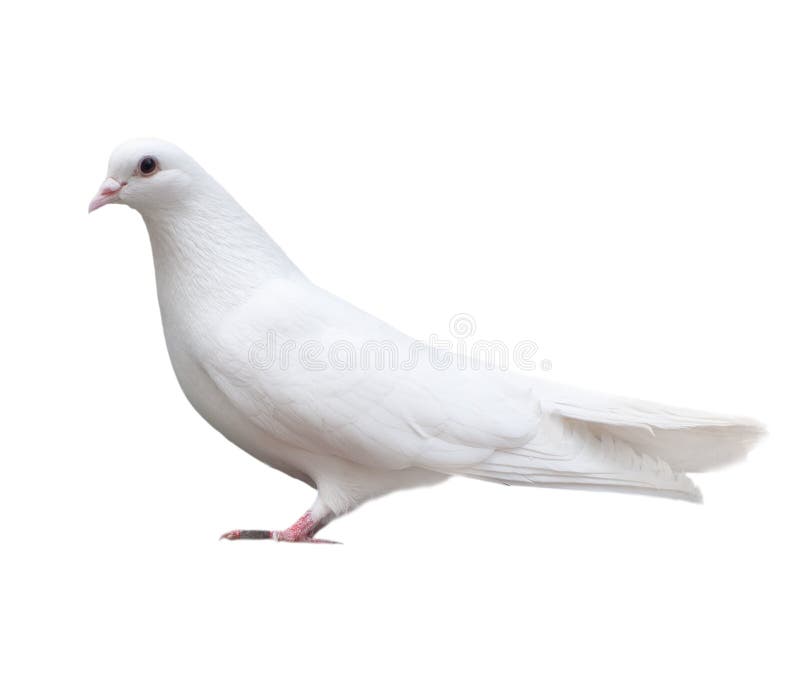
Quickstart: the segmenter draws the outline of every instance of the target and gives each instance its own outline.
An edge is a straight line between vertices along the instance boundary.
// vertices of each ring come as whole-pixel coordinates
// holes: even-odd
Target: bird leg
[[[234,540],[253,539],[272,539],[277,541],[328,544],[338,544],[338,542],[314,538],[314,535],[334,517],[330,511],[320,509],[319,501],[289,528],[280,531],[262,530],[233,530],[222,535],[220,539]]]

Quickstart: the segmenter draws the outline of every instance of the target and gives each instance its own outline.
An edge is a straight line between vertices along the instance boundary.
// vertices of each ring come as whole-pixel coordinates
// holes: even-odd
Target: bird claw
[[[316,538],[308,535],[300,535],[286,531],[248,530],[233,530],[221,535],[219,539],[233,540],[256,539],[271,539],[280,542],[304,543],[323,544],[342,544],[336,541]]]
[[[225,539],[229,540],[252,539],[270,539],[274,538],[276,534],[272,531],[258,530],[232,530],[220,536],[220,540]]]

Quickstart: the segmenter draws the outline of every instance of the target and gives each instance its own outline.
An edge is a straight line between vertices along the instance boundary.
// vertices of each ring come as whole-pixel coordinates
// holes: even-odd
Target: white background
[[[2,153],[3,430],[0,511],[3,537],[0,676],[7,680],[520,679],[560,680],[795,679],[798,611],[797,250],[800,137],[798,17],[791,2],[420,2],[189,3],[18,3],[0,22]],[[772,435],[743,466],[697,477],[706,495],[703,506],[645,497],[503,487],[465,479],[372,502],[325,530],[341,547],[217,542],[219,533],[237,527],[283,527],[307,508],[314,492],[238,451],[194,414],[173,377],[161,335],[147,235],[137,214],[120,206],[85,215],[114,145],[128,137],[160,136],[182,145],[231,191],[315,281],[417,337],[446,333],[450,315],[469,311],[485,339],[535,339],[556,380],[689,406],[750,414],[767,422]]]

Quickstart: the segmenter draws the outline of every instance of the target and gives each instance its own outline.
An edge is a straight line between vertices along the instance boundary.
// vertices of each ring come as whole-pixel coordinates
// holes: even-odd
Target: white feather
[[[763,432],[756,422],[601,395],[497,371],[439,369],[424,353],[414,369],[364,367],[311,369],[300,360],[301,344],[311,340],[327,348],[338,341],[359,349],[369,341],[389,341],[402,359],[409,356],[414,340],[310,283],[248,214],[188,156],[168,143],[148,140],[126,144],[113,154],[108,175],[124,185],[118,199],[142,212],[152,243],[163,324],[170,356],[182,389],[198,411],[229,439],[259,459],[316,487],[324,507],[340,514],[369,498],[397,489],[436,482],[454,474],[516,484],[615,489],[699,499],[699,491],[684,472],[707,470],[742,457]],[[282,364],[261,365],[253,361],[252,350],[270,336],[277,345],[295,343]],[[136,178],[135,163],[144,153],[156,156],[162,169],[151,178]]]

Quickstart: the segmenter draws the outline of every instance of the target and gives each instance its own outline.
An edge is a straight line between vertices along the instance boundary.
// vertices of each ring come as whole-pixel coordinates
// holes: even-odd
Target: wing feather
[[[324,350],[344,343],[358,351],[372,341],[393,343],[399,359],[412,358],[413,339],[314,286],[281,281],[266,287],[220,325],[201,361],[209,376],[235,406],[266,432],[289,445],[341,457],[371,467],[400,469],[414,466],[435,469],[457,469],[483,461],[499,448],[517,448],[532,439],[541,411],[531,385],[520,378],[499,372],[464,370],[436,365],[423,352],[413,369],[398,364],[381,368],[360,363],[348,368],[334,366]],[[252,347],[266,339],[274,339],[273,363],[253,363]],[[312,345],[324,351],[311,362],[301,354]]]

